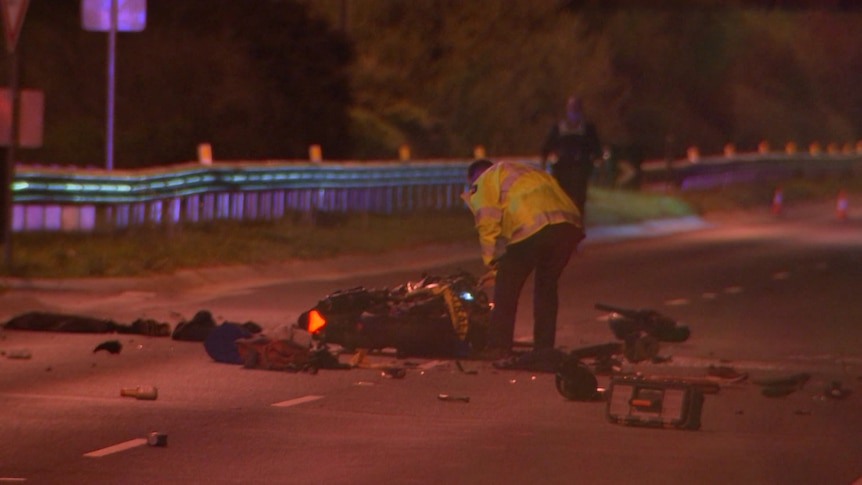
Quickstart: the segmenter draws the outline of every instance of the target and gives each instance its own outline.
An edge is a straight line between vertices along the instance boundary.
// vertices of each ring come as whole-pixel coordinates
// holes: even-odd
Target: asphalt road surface
[[[650,238],[625,239],[585,245],[562,277],[558,345],[568,348],[613,341],[604,313],[593,308],[599,302],[625,307],[655,309],[689,326],[693,334],[687,342],[660,346],[663,363],[624,363],[623,371],[654,375],[707,377],[709,366],[721,366],[749,376],[741,381],[712,377],[722,388],[705,396],[699,431],[624,426],[608,422],[606,402],[569,402],[556,391],[552,374],[494,370],[487,362],[438,359],[399,359],[387,354],[370,356],[371,363],[410,365],[404,378],[394,379],[375,369],[323,370],[316,374],[255,370],[212,362],[200,343],[134,335],[70,334],[5,330],[0,345],[5,352],[28,349],[31,359],[0,358],[0,481],[35,483],[258,483],[637,484],[853,484],[862,476],[862,221],[836,221],[827,206],[809,206],[774,217],[766,213],[725,215],[696,230]],[[359,286],[386,287],[417,279],[422,271],[443,275],[458,269],[480,272],[470,245],[391,254],[387,258],[186,273],[169,279],[8,283],[0,298],[0,319],[26,311],[47,310],[113,318],[121,322],[144,317],[175,323],[207,308],[220,320],[257,322],[267,331],[290,323],[329,292]],[[766,397],[758,381],[801,373],[811,376],[802,388],[782,397]],[[119,390],[140,385],[157,386],[156,401],[121,397]],[[531,331],[529,298],[523,298],[516,336],[528,341]],[[117,337],[124,345],[119,355],[92,351],[99,343]],[[844,400],[828,397],[827,389],[836,381],[850,393]],[[152,432],[163,434],[167,446],[150,446],[146,440]],[[609,376],[599,375],[599,386],[608,387]],[[441,393],[470,401],[437,399]]]

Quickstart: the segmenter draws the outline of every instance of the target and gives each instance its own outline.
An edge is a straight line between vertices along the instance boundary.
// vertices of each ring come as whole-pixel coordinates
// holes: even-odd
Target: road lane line
[[[147,439],[143,438],[138,438],[97,450],[86,453],[82,456],[96,458],[123,451],[140,446],[147,443]]]
[[[429,361],[417,366],[418,370],[427,370],[438,366],[444,363],[440,360],[431,360]]]
[[[284,401],[273,403],[272,406],[277,407],[286,407],[293,406],[322,399],[325,396],[315,395],[308,395],[302,397]]]

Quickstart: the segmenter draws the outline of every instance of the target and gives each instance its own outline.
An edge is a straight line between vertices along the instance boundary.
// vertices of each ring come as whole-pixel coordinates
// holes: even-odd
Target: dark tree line
[[[698,145],[702,152],[720,152],[727,142],[749,151],[765,140],[777,148],[792,140],[803,148],[810,142],[854,143],[862,134],[862,12],[857,1],[842,0],[479,0],[149,0],[145,32],[118,34],[115,167],[123,169],[195,160],[197,143],[211,142],[216,160],[306,159],[310,144],[321,144],[326,159],[395,159],[400,145],[409,144],[414,158],[470,157],[476,145],[484,145],[490,155],[535,155],[549,126],[561,112],[567,95],[580,93],[604,143],[636,147],[647,157],[684,156],[687,146]],[[36,162],[101,166],[104,159],[107,35],[82,30],[78,0],[32,0],[18,42],[22,86],[44,90],[46,98],[44,147],[19,151],[19,159]]]
[[[146,30],[138,33],[119,33],[116,46],[115,164],[117,168],[155,165],[195,159],[197,143],[211,142],[216,159],[274,159],[307,157],[309,144],[325,145],[328,157],[347,157],[350,153],[348,108],[351,102],[347,68],[353,56],[351,46],[340,32],[333,31],[324,20],[312,18],[304,6],[290,1],[148,0]],[[104,161],[107,99],[107,34],[82,30],[78,0],[37,0],[30,2],[18,46],[21,86],[43,90],[46,97],[44,147],[21,151],[19,159],[48,163],[99,165]]]

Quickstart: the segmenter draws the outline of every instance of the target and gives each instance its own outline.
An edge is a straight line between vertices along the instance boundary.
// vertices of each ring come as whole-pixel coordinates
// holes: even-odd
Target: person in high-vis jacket
[[[529,275],[535,271],[533,296],[534,316],[533,335],[534,339],[533,356],[552,353],[555,346],[556,324],[558,309],[558,280],[584,235],[580,214],[570,197],[566,194],[552,175],[534,166],[511,162],[493,162],[487,159],[479,159],[470,164],[468,170],[469,188],[463,196],[473,214],[481,248],[482,260],[494,276],[493,307],[489,324],[488,347],[483,355],[493,359],[511,357],[518,300],[522,289]],[[501,364],[507,368],[515,365]],[[510,359],[499,362],[514,362]]]

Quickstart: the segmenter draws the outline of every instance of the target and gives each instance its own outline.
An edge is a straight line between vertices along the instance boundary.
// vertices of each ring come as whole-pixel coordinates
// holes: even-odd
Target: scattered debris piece
[[[265,336],[239,338],[235,340],[235,347],[238,363],[242,363],[245,368],[251,369],[255,368],[269,370],[300,371],[310,366],[309,347],[298,344],[288,339],[273,339]]]
[[[808,373],[798,373],[786,377],[770,378],[764,378],[751,381],[757,385],[763,386],[761,393],[767,397],[784,397],[796,391],[801,390],[811,377]]]
[[[445,277],[423,274],[421,280],[383,289],[367,289],[361,286],[331,293],[297,318],[297,325],[313,334],[316,340],[339,345],[350,351],[362,348],[372,350],[394,348],[400,357],[466,357],[481,351],[486,346],[488,318],[492,306],[476,277],[464,271]]]
[[[116,325],[115,330],[119,333],[124,333],[137,334],[149,336],[168,337],[171,333],[171,328],[169,324],[151,319],[146,319],[140,318],[135,320],[129,326],[121,325]]]
[[[798,373],[786,377],[768,378],[764,378],[756,379],[752,381],[756,385],[772,387],[777,387],[796,386],[800,388],[812,377],[807,373]]]
[[[139,400],[156,400],[158,396],[158,389],[153,386],[138,386],[134,388],[124,388],[120,390],[120,395],[124,397],[133,397]]]
[[[216,327],[216,323],[210,311],[206,310],[200,310],[188,321],[183,320],[178,323],[171,335],[172,340],[187,341],[198,341],[203,342],[207,337],[210,331]]]
[[[789,395],[798,390],[799,389],[795,387],[783,386],[766,386],[761,391],[762,395],[769,397],[783,397]]]
[[[444,401],[469,403],[470,399],[468,396],[458,396],[441,393],[442,394],[438,394],[438,400]]]
[[[633,376],[618,376],[621,377],[633,377],[653,381],[658,381],[668,383],[675,383],[686,386],[692,386],[698,389],[704,394],[715,394],[719,393],[721,389],[721,385],[713,380],[706,378],[687,377],[670,375],[661,375],[657,374],[651,375],[643,375],[638,373]]]
[[[250,347],[244,344],[257,344],[256,340],[252,338],[252,334],[238,323],[229,322],[225,322],[220,325],[210,330],[204,340],[204,347],[208,355],[217,362],[236,364],[242,364],[247,361],[248,355],[242,353]],[[265,343],[270,342],[267,338]]]
[[[404,367],[396,366],[392,366],[390,367],[386,367],[382,368],[382,375],[389,378],[400,379],[406,377],[406,370]]]
[[[568,358],[573,358],[588,364],[596,374],[611,374],[620,371],[622,367],[622,361],[617,357],[623,354],[623,344],[619,342],[609,342],[607,343],[587,346],[574,349],[569,352]]]
[[[607,418],[612,423],[636,426],[644,426],[693,430],[700,429],[702,408],[704,401],[703,393],[695,386],[679,382],[625,377],[612,379],[608,397]]]
[[[824,391],[824,396],[828,398],[840,400],[849,397],[852,391],[849,389],[842,387],[841,381],[833,381]]]
[[[597,382],[596,378],[590,370],[588,366],[575,357],[568,357],[561,365],[555,377],[556,388],[560,394],[564,396],[567,400],[590,401],[601,400],[603,394],[598,391]]]
[[[2,356],[3,355],[10,359],[17,359],[24,360],[32,358],[32,353],[27,349],[14,349],[12,350],[7,350],[2,352]]]
[[[122,349],[122,343],[118,340],[109,340],[99,344],[94,348],[93,353],[95,353],[104,350],[112,354],[119,354]]]
[[[167,434],[163,433],[155,432],[151,432],[147,438],[147,442],[149,446],[158,447],[163,447],[167,446]]]
[[[710,365],[707,370],[707,376],[715,377],[733,382],[740,382],[748,378],[748,372],[740,372],[730,366],[718,366]]]
[[[170,332],[170,325],[152,320],[139,319],[130,324],[121,324],[109,319],[104,319],[86,316],[47,312],[28,312],[16,316],[10,319],[3,325],[5,329],[78,333],[109,333],[113,332],[125,334],[139,334],[151,336],[168,336]]]
[[[678,325],[675,320],[652,309],[629,309],[596,302],[595,309],[611,312],[608,322],[612,331],[617,339],[623,341],[623,354],[629,362],[635,363],[655,358],[658,354],[660,342],[685,342],[690,336],[690,330],[688,326]]]

